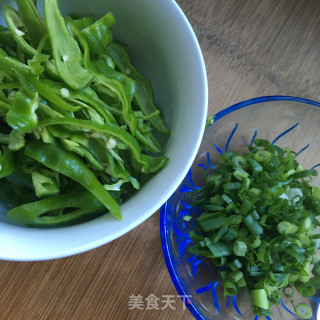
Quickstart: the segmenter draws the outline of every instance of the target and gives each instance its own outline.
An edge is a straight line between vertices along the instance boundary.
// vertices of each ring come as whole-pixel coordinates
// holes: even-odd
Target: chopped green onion
[[[255,306],[262,309],[269,309],[269,304],[266,290],[264,289],[255,289],[257,290],[253,290],[250,292],[252,303]]]
[[[233,247],[233,253],[237,256],[245,256],[245,255],[247,251],[247,247],[246,243],[240,240],[236,240]]]
[[[236,270],[232,271],[232,272],[228,274],[228,278],[234,282],[238,282],[242,277],[243,279],[243,273],[239,270]]]
[[[207,246],[212,253],[214,258],[222,257],[230,255],[232,251],[231,250],[227,245],[222,242],[219,242],[215,244],[208,244]]]
[[[242,263],[237,259],[236,259],[229,264],[230,269],[234,271],[241,268],[242,267]]]
[[[311,318],[312,314],[312,310],[310,306],[304,303],[300,303],[296,305],[295,309],[294,309],[298,317],[300,317],[302,319],[307,319]]]
[[[219,267],[225,265],[226,261],[226,257],[224,256],[220,256],[222,257],[213,258],[212,261],[215,266]]]
[[[259,150],[255,153],[254,158],[255,160],[259,162],[262,162],[269,161],[271,157],[271,153],[267,151],[263,150]]]
[[[320,286],[320,256],[313,257],[317,251],[320,243],[320,234],[315,231],[320,224],[317,218],[320,214],[320,189],[310,185],[311,177],[316,174],[316,170],[306,170],[296,160],[297,153],[271,144],[267,140],[257,139],[248,148],[249,152],[241,155],[229,151],[222,154],[217,167],[206,176],[204,187],[200,190],[192,192],[188,195],[194,200],[194,206],[201,208],[202,214],[197,218],[194,231],[189,234],[194,243],[187,249],[192,253],[209,257],[215,266],[225,266],[226,270],[220,270],[218,274],[224,286],[224,295],[233,295],[245,287],[250,292],[253,311],[258,317],[271,315],[270,307],[275,304],[279,304],[282,294],[291,298],[295,288],[304,297],[312,296]]]
[[[203,221],[198,222],[205,232],[215,230],[220,228],[226,225],[230,226],[231,225],[235,225],[239,224],[242,220],[242,216],[240,215],[236,215],[232,216],[223,218],[213,218]]]
[[[298,228],[296,225],[289,223],[291,222],[286,221],[282,221],[277,225],[277,229],[280,234],[284,234],[288,235],[289,234],[293,234],[297,232]]]
[[[237,289],[236,285],[232,282],[228,281],[226,281],[223,283],[224,287],[224,296],[233,296],[237,294]]]

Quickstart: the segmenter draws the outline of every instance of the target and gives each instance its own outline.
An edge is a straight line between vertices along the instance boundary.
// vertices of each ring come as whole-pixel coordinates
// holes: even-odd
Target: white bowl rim
[[[172,5],[178,16],[180,16],[185,28],[187,29],[190,34],[197,52],[199,53],[198,59],[201,75],[203,80],[201,85],[199,85],[203,91],[203,104],[204,108],[200,109],[202,120],[199,125],[199,129],[196,133],[196,139],[197,143],[194,146],[193,152],[189,159],[185,168],[181,170],[180,175],[167,193],[161,197],[161,199],[132,222],[124,226],[111,234],[107,234],[83,245],[65,248],[55,249],[51,251],[49,249],[45,252],[38,253],[34,250],[25,254],[18,252],[3,250],[1,248],[6,246],[6,244],[0,245],[0,258],[1,260],[18,261],[35,261],[55,259],[70,256],[94,249],[116,239],[135,228],[147,219],[157,211],[165,201],[167,201],[180,184],[187,173],[193,162],[199,149],[204,131],[207,116],[208,102],[208,87],[206,69],[201,49],[193,29],[183,11],[175,1],[168,0]],[[0,234],[0,241],[2,238]]]

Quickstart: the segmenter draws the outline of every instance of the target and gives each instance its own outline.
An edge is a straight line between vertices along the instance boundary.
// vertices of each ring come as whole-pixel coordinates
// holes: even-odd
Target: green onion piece
[[[231,255],[232,251],[231,250],[226,244],[222,242],[217,242],[219,243],[211,244],[207,244],[207,246],[212,253],[214,258],[222,257]]]
[[[316,277],[320,277],[320,262],[316,263],[318,264],[315,264],[312,270],[313,275]]]
[[[248,162],[246,158],[242,156],[235,156],[232,161],[234,166],[238,168],[245,169],[247,168],[248,164]]]
[[[246,199],[244,199],[241,204],[240,209],[241,214],[246,215],[250,209],[251,209],[253,204],[252,204],[250,200]]]
[[[248,190],[248,194],[251,198],[255,198],[260,196],[262,192],[261,189],[255,188],[251,188]]]
[[[296,305],[295,309],[294,309],[298,317],[300,317],[302,319],[307,319],[311,318],[312,314],[312,310],[310,306],[304,303],[300,303]]]
[[[203,205],[203,209],[207,211],[221,211],[226,209],[222,206],[212,205],[208,204],[210,205]]]
[[[308,282],[309,280],[310,272],[310,268],[311,262],[312,261],[309,260],[305,261],[303,268],[303,271],[305,271],[305,275],[301,275],[299,278],[300,281],[304,283]]]
[[[242,267],[242,263],[237,259],[233,260],[229,265],[230,269],[234,271],[241,268]]]
[[[228,203],[232,202],[232,199],[225,194],[224,194],[221,196],[223,200],[227,203]]]
[[[257,290],[253,290],[250,292],[252,303],[253,305],[258,307],[262,309],[269,309],[269,304],[267,296],[267,293],[265,289],[255,289]]]
[[[312,296],[316,293],[316,289],[310,281],[307,283],[305,283],[298,281],[294,283],[294,285],[297,291],[304,297],[308,297]]]
[[[277,225],[277,229],[280,234],[286,234],[284,235],[292,234],[296,233],[299,228],[295,225],[290,223],[291,222],[286,221],[282,221]]]
[[[263,263],[267,262],[268,259],[270,254],[270,247],[269,243],[264,240],[262,240],[261,244],[258,251],[258,257],[259,261],[263,262]]]
[[[223,185],[223,189],[225,192],[229,192],[228,191],[237,189],[241,188],[242,184],[238,182],[230,182]]]
[[[260,239],[256,237],[252,242],[246,244],[251,248],[257,248],[261,245],[261,241]]]
[[[245,256],[245,255],[247,251],[247,247],[246,243],[240,240],[236,240],[233,247],[233,253],[237,256]]]
[[[310,217],[305,217],[307,218],[303,219],[304,220],[300,223],[299,228],[300,231],[309,231],[312,226],[312,221]]]
[[[285,288],[283,292],[286,297],[289,298],[293,298],[294,294],[294,289],[292,287],[288,287],[286,288]]]
[[[259,162],[254,159],[250,158],[248,158],[248,161],[250,165],[255,172],[262,172],[263,170],[263,168]]]
[[[240,215],[236,215],[232,216],[223,218],[212,218],[208,220],[199,222],[200,225],[203,229],[206,232],[218,229],[226,225],[230,226],[231,225],[238,225],[242,220],[242,216]]]
[[[212,261],[214,265],[218,267],[223,266],[224,266],[227,260],[225,256],[220,256],[222,257],[213,258]]]
[[[254,210],[251,212],[251,216],[256,220],[259,220],[260,218],[260,217],[256,210]]]
[[[240,168],[237,168],[233,173],[234,177],[240,181],[243,181],[244,179],[249,177],[249,173],[244,170]]]
[[[218,232],[212,237],[211,238],[212,243],[216,243],[217,242],[226,234],[228,230],[228,225],[227,227],[226,225],[221,228],[220,228]]]
[[[263,150],[259,150],[255,153],[254,158],[255,160],[259,162],[264,162],[269,161],[271,157],[271,153],[267,151]]]
[[[239,270],[236,270],[232,271],[232,272],[228,274],[228,278],[234,282],[238,282],[242,277],[243,279],[243,273]]]
[[[238,280],[236,284],[238,288],[246,287],[247,285],[247,284],[244,278],[242,277],[239,281]]]
[[[225,242],[229,242],[237,238],[238,234],[238,231],[237,230],[233,228],[229,228],[227,232],[222,238],[222,240],[227,241]]]
[[[258,237],[263,233],[263,229],[257,221],[255,221],[251,215],[249,215],[245,217],[244,216],[243,220],[246,226],[250,231],[250,232]]]
[[[225,281],[223,284],[224,288],[224,296],[232,296],[236,295],[238,291],[237,292],[237,288],[235,284],[229,281]]]

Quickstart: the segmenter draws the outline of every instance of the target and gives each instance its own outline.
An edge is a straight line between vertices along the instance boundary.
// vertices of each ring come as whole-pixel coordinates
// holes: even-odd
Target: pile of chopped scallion
[[[316,217],[320,215],[320,188],[309,185],[313,176],[317,175],[317,170],[305,170],[296,160],[297,154],[286,148],[281,148],[261,139],[256,139],[253,146],[248,146],[248,153],[240,155],[229,151],[222,154],[217,168],[207,174],[203,188],[190,193],[193,206],[201,208],[201,215],[196,218],[196,229],[190,232],[190,237],[193,241],[189,249],[190,253],[210,258],[216,267],[220,267],[219,276],[223,284],[225,296],[233,296],[245,288],[250,292],[253,312],[259,316],[271,314],[270,307],[281,302],[282,293],[291,298],[295,289],[304,297],[313,296],[320,287],[320,256],[315,256],[320,236],[316,229],[320,224]],[[312,316],[311,308],[306,304],[300,303],[294,306],[296,314],[305,320]]]

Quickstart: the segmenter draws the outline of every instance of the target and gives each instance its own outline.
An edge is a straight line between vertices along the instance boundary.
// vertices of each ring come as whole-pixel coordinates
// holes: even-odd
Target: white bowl
[[[68,227],[48,229],[36,229],[18,226],[9,223],[5,218],[5,211],[2,207],[2,217],[0,223],[0,259],[11,260],[43,260],[68,256],[86,251],[110,242],[136,227],[157,211],[160,207],[171,195],[180,184],[191,165],[199,148],[204,129],[207,112],[207,81],[205,67],[201,51],[195,35],[187,19],[174,0],[159,0],[155,1],[145,0],[95,0],[91,1],[79,0],[60,0],[59,5],[64,15],[75,13],[79,15],[87,15],[93,13],[98,17],[110,11],[115,15],[116,23],[112,29],[115,38],[127,44],[135,65],[150,79],[153,89],[156,103],[163,111],[165,119],[171,130],[171,135],[164,148],[166,154],[170,159],[166,167],[154,177],[135,195],[121,206],[123,221],[118,221],[109,214],[84,223]],[[1,5],[8,4],[14,7],[14,0],[2,0]],[[0,23],[5,25],[2,13]],[[41,13],[42,4],[39,0],[39,8]]]

